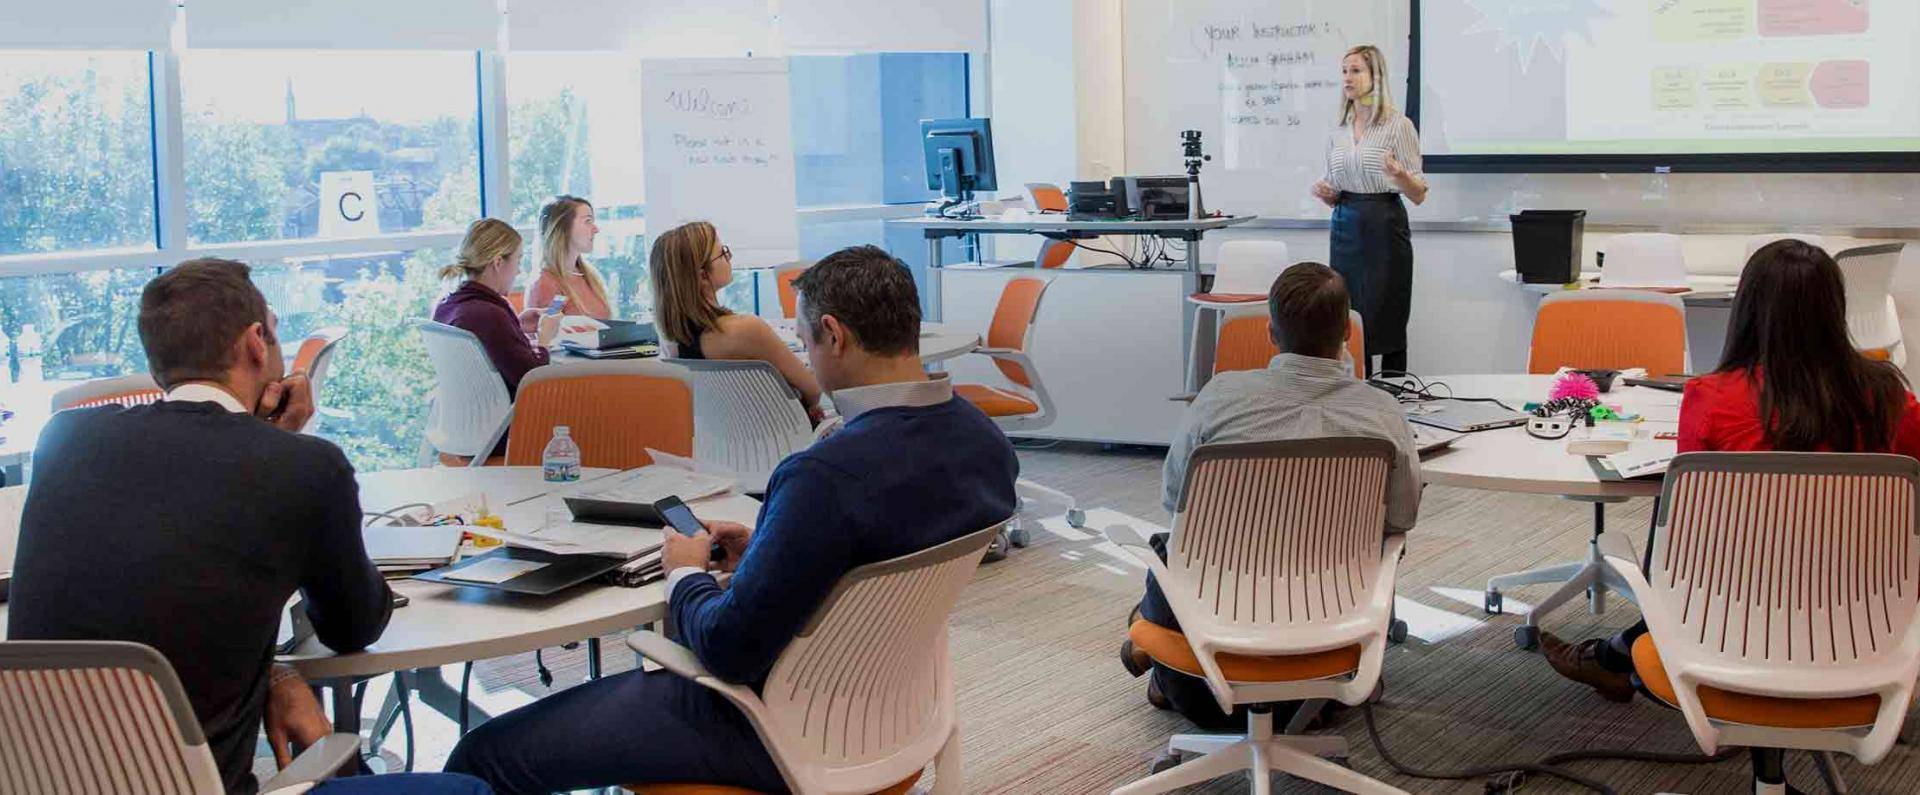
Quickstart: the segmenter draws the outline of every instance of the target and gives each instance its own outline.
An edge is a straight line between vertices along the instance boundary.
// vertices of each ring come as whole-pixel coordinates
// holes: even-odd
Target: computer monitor
[[[928,189],[939,189],[942,195],[952,203],[970,201],[973,191],[997,191],[990,121],[986,118],[921,120]]]

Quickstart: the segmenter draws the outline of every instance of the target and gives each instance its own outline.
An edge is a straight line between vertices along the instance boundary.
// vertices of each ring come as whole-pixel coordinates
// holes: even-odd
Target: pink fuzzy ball
[[[1576,398],[1591,401],[1597,401],[1600,393],[1597,384],[1585,374],[1570,372],[1561,376],[1554,382],[1549,395],[1550,401],[1566,398]]]

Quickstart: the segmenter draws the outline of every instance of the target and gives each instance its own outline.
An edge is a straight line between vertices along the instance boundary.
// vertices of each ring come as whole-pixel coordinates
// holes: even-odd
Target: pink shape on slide
[[[1762,36],[1772,37],[1846,34],[1865,32],[1868,26],[1868,14],[1866,0],[1759,0],[1759,31]]]
[[[1861,108],[1869,105],[1869,63],[1863,60],[1824,61],[1815,67],[1811,80],[1811,91],[1820,106],[1828,108]]]

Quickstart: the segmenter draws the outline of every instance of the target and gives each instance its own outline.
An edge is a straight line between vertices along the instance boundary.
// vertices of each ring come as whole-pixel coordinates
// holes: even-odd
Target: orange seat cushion
[[[973,404],[989,417],[1016,416],[1040,413],[1040,407],[1032,401],[1013,392],[985,385],[961,384],[953,387],[955,394]]]
[[[1268,300],[1268,296],[1263,294],[1237,293],[1214,293],[1193,293],[1188,297],[1197,302],[1220,304],[1236,304],[1263,303]]]
[[[1225,677],[1232,682],[1288,682],[1320,679],[1351,673],[1357,670],[1362,647],[1354,645],[1328,651],[1300,655],[1270,656],[1245,655],[1223,652],[1215,654],[1215,660]],[[1145,620],[1137,620],[1131,626],[1129,635],[1135,647],[1162,664],[1189,675],[1200,677],[1205,674],[1185,635]]]
[[[1877,717],[1881,699],[1876,695],[1826,699],[1784,698],[1743,693],[1702,685],[1699,689],[1699,699],[1706,714],[1715,720],[1748,725],[1792,729],[1833,729],[1872,725]],[[1670,706],[1677,706],[1677,696],[1650,635],[1642,635],[1633,643],[1632,654],[1636,671],[1650,693]]]
[[[759,791],[722,785],[675,783],[677,784],[628,785],[624,788],[637,795],[762,795]],[[922,772],[916,771],[913,775],[895,785],[873,794],[875,795],[905,795],[922,776]]]

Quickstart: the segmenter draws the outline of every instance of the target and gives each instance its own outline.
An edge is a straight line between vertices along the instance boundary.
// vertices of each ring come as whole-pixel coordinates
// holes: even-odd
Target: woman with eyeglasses
[[[673,356],[681,359],[758,360],[770,363],[800,395],[809,416],[817,422],[821,417],[820,388],[814,376],[765,321],[756,316],[733,313],[718,302],[717,292],[733,281],[732,253],[721,241],[712,223],[694,220],[657,236],[650,251],[649,268],[655,306],[655,326]]]

